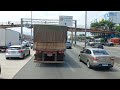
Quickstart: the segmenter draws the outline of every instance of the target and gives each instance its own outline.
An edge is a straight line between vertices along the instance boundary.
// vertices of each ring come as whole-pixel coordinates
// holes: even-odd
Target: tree
[[[93,24],[92,22],[90,26],[92,27],[99,28],[100,26],[98,22],[94,22]]]
[[[115,23],[114,23],[111,21],[102,19],[101,21],[93,23],[91,23],[91,28],[95,27],[93,28],[99,28],[103,30],[114,31],[115,31]],[[120,30],[119,27],[116,27],[118,31]],[[105,38],[105,34],[102,34],[103,37],[104,36]],[[92,33],[94,35],[97,33]],[[100,35],[100,36],[101,36],[101,35]]]
[[[120,25],[115,27],[116,31],[120,32]]]
[[[116,24],[111,21],[106,20],[102,19],[101,21],[93,23],[91,23],[91,27],[99,28],[104,29],[106,29],[112,31],[114,30],[115,25]],[[109,29],[107,29],[107,28],[108,28]]]

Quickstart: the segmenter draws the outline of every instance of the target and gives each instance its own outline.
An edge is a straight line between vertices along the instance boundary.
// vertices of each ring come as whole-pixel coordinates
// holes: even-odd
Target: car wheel
[[[80,54],[78,57],[80,62],[81,62]]]
[[[87,62],[87,67],[90,68],[91,68],[91,66],[89,60]]]
[[[25,57],[25,54],[24,53],[22,59],[26,58]]]

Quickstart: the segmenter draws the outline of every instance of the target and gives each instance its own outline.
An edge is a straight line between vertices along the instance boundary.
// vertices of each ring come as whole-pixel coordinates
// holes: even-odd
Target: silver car
[[[72,44],[68,41],[67,43],[66,41],[66,48],[69,49],[67,48],[71,49],[72,48]]]
[[[82,61],[86,63],[88,68],[95,67],[107,67],[109,69],[113,67],[114,63],[114,58],[108,54],[106,50],[105,49],[95,48],[84,48],[86,49],[82,49],[84,50],[80,52],[79,56],[79,60]]]
[[[30,51],[29,47],[27,47],[23,45],[14,45],[10,46],[6,51],[6,54],[5,55],[6,59],[12,58],[16,57],[24,59],[26,57],[24,56],[30,55]]]

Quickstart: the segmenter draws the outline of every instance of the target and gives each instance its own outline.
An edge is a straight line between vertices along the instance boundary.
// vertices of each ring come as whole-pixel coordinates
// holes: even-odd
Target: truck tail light
[[[65,52],[63,51],[59,51],[60,54],[63,54]]]
[[[36,51],[36,54],[43,52],[41,51]]]

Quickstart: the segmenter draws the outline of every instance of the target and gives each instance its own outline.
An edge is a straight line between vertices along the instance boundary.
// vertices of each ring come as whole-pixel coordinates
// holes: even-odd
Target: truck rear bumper
[[[46,61],[34,60],[35,63],[64,63],[66,61]]]

